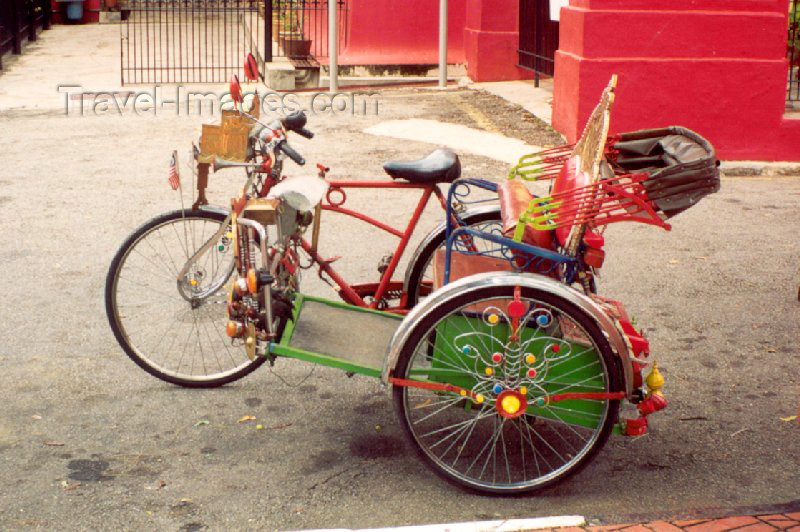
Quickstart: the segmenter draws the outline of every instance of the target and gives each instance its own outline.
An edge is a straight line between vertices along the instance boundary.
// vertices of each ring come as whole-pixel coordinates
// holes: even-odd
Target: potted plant
[[[292,58],[305,58],[310,56],[312,40],[306,38],[303,29],[304,0],[279,0],[277,13],[279,30],[278,33],[278,43],[285,56]]]

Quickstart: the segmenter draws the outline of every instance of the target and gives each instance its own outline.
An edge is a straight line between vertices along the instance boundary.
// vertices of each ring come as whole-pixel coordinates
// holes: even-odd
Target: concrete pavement
[[[0,528],[220,530],[382,527],[579,515],[600,526],[637,522],[657,531],[656,518],[680,526],[714,526],[711,521],[679,523],[673,517],[729,518],[737,508],[787,504],[787,508],[753,512],[757,520],[727,521],[719,526],[796,526],[798,423],[789,419],[798,412],[798,246],[795,232],[800,222],[800,181],[794,178],[725,179],[721,191],[675,219],[673,232],[620,223],[606,233],[609,255],[601,280],[601,293],[624,301],[646,330],[666,376],[670,407],[657,417],[647,438],[614,438],[585,471],[568,482],[528,498],[480,498],[442,483],[408,451],[385,394],[374,381],[283,360],[221,390],[180,390],[149,377],[126,358],[110,334],[103,308],[104,276],[114,252],[127,234],[146,219],[181,205],[167,185],[167,162],[172,148],[186,149],[196,136],[201,117],[141,116],[134,113],[64,117],[58,83],[78,83],[88,91],[124,89],[115,85],[115,27],[54,27],[0,76],[0,225],[0,277],[6,280],[0,325]],[[470,91],[386,91],[381,116],[310,116],[313,141],[292,140],[310,162],[326,162],[336,177],[380,178],[383,159],[420,157],[435,145],[421,140],[396,140],[363,132],[388,120],[433,120],[481,128],[492,112],[479,120],[456,105],[471,98]],[[336,265],[349,280],[372,279],[381,255],[394,244],[345,221],[329,219],[323,229],[323,255],[345,255]],[[347,202],[395,221],[405,219],[416,198],[375,193],[349,198]],[[485,156],[463,153],[464,175],[502,179],[508,164]],[[208,196],[223,205],[241,184],[242,176],[232,172],[212,175]],[[303,286],[327,298],[336,296],[310,272]],[[442,218],[436,209],[427,212],[417,239]],[[94,53],[89,64],[73,53],[81,43]],[[243,416],[256,416],[255,422],[238,423]],[[92,66],[84,78],[81,65]]]

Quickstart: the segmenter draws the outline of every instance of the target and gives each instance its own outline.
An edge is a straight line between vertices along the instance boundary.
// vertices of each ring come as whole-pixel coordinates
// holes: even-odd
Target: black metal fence
[[[21,54],[24,41],[32,42],[37,40],[37,34],[40,30],[49,29],[52,14],[50,0],[0,0],[0,69],[2,69],[2,57],[7,53]]]
[[[520,0],[519,9],[519,33],[518,66],[535,72],[537,83],[539,74],[552,76],[554,72],[554,61],[555,53],[558,48],[559,38],[559,22],[550,21],[549,0]]]
[[[263,72],[265,63],[279,56],[301,61],[328,56],[328,0],[125,0],[121,5],[123,20],[121,27],[121,84],[180,83],[225,83],[233,72],[241,77],[244,58],[249,51],[255,55]],[[345,42],[347,34],[346,0],[337,0],[339,23],[339,43]]]
[[[265,33],[264,0],[127,0],[120,5],[124,21],[121,25],[121,84],[164,83],[225,83],[233,72],[242,77],[244,57],[250,51],[263,63],[268,48]]]
[[[796,102],[800,101],[800,2],[791,1],[790,4],[789,23],[787,45],[787,53],[789,61],[789,71],[787,91],[787,102]]]
[[[328,0],[273,0],[269,2],[272,8],[272,35],[277,45],[274,55],[296,59],[317,58],[325,58],[329,56],[328,45],[328,27],[329,19]],[[339,36],[338,40],[339,48],[347,41],[348,28],[347,19],[347,5],[345,0],[337,0],[337,20]]]

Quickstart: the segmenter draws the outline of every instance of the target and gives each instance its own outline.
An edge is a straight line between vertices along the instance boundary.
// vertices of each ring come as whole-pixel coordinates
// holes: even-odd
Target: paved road
[[[176,388],[146,375],[126,358],[110,333],[103,307],[104,275],[117,246],[138,223],[179,203],[166,185],[166,161],[171,147],[185,147],[196,134],[197,119],[118,117],[66,118],[60,110],[4,111],[0,118],[0,222],[0,277],[5,280],[0,333],[0,528],[127,529],[277,529],[381,526],[560,514],[615,515],[787,502],[798,497],[798,425],[780,419],[798,413],[798,227],[800,223],[800,181],[796,178],[723,180],[722,191],[675,219],[673,232],[629,224],[607,230],[609,256],[600,292],[624,301],[648,333],[667,380],[670,409],[652,418],[652,434],[640,439],[613,438],[594,463],[572,481],[533,497],[508,499],[474,496],[443,483],[421,464],[405,446],[388,398],[375,381],[294,362],[280,362],[222,390],[193,391]],[[382,159],[423,155],[431,145],[365,135],[361,129],[387,118],[427,118],[454,104],[452,93],[401,92],[388,94],[383,117],[313,117],[309,125],[319,134],[313,141],[297,140],[297,147],[312,161],[325,161],[338,176],[376,177]],[[348,278],[369,277],[391,241],[375,240],[345,223],[332,223],[324,228],[324,253],[347,256],[339,263]],[[414,198],[364,193],[352,202],[390,219],[403,219]],[[480,177],[504,175],[505,165],[487,158],[464,155],[465,175]],[[210,196],[222,203],[240,186],[241,175],[213,175]],[[267,429],[256,431],[253,423],[236,423],[244,415],[254,415]],[[423,221],[423,229],[434,225],[440,215],[431,209]],[[323,291],[324,285],[310,283],[311,291]]]

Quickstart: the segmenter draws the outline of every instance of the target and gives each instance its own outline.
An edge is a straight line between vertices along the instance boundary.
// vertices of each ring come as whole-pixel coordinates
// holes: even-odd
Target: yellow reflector
[[[521,404],[520,399],[513,395],[507,395],[502,399],[501,404],[504,411],[509,414],[513,414],[519,411]]]
[[[241,336],[243,330],[241,324],[238,322],[232,321],[228,321],[226,328],[226,333],[229,337],[234,338]]]
[[[249,269],[247,273],[247,285],[248,289],[251,294],[256,294],[258,290],[256,273],[254,269]]]

